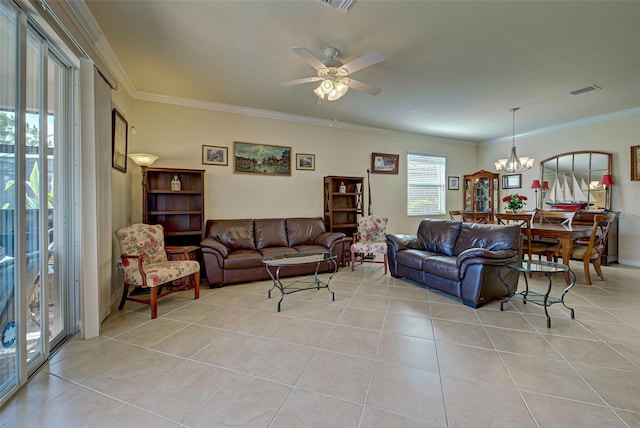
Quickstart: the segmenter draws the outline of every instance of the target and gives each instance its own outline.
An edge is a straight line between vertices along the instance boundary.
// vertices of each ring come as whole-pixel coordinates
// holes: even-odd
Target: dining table
[[[589,238],[594,227],[590,225],[564,225],[553,223],[549,223],[531,222],[531,235],[539,237],[549,237],[556,238],[561,246],[562,264],[569,266],[571,252],[574,240],[580,238]],[[565,272],[565,279],[568,285],[570,281],[569,272]]]

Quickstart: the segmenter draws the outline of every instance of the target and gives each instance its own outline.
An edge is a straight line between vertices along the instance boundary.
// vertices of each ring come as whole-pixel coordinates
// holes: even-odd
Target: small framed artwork
[[[202,163],[206,165],[213,165],[228,166],[228,147],[202,145]]]
[[[517,189],[521,188],[521,174],[514,174],[510,175],[503,175],[502,178],[502,188],[505,189]]]
[[[388,174],[398,174],[399,160],[399,155],[395,154],[372,153],[371,164],[371,173]]]
[[[448,190],[459,190],[459,177],[457,176],[448,176]]]
[[[310,154],[296,153],[296,170],[304,170],[315,171],[315,154]]]
[[[234,173],[247,174],[253,174],[273,176],[291,176],[291,147],[252,143],[238,142],[234,142]]]
[[[640,180],[640,145],[631,147],[631,180],[634,181]]]
[[[114,108],[112,112],[112,167],[126,174],[127,162],[128,129],[128,123],[121,113],[116,109]]]

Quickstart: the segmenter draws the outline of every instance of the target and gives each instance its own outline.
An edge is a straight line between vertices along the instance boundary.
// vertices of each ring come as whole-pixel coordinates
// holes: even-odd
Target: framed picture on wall
[[[296,153],[296,170],[304,170],[315,171],[315,154],[310,154]]]
[[[202,163],[206,165],[213,165],[228,166],[228,147],[202,145]]]
[[[448,190],[459,190],[459,177],[457,176],[449,176],[448,179]]]
[[[514,174],[510,175],[503,175],[502,178],[502,188],[505,189],[517,189],[521,188],[521,174]]]
[[[278,176],[291,175],[291,147],[261,144],[256,143],[234,142],[234,173]]]
[[[371,162],[371,173],[388,174],[398,174],[399,155],[395,154],[372,153]]]
[[[634,181],[640,180],[640,145],[631,147],[631,180]]]
[[[122,172],[126,173],[127,161],[128,129],[128,123],[121,113],[118,110],[114,108],[112,112],[112,167]]]

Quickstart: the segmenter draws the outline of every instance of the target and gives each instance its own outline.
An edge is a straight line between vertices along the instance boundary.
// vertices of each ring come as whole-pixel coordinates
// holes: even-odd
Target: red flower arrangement
[[[513,195],[508,195],[503,198],[502,201],[508,204],[505,207],[506,210],[510,210],[511,212],[516,213],[523,208],[523,207],[528,199],[525,195],[511,194]]]

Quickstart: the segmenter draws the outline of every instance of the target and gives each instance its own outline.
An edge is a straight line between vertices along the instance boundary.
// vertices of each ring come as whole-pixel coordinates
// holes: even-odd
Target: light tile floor
[[[103,323],[101,337],[85,341],[75,338],[65,345],[19,393],[1,409],[1,427],[206,427],[229,426],[281,427],[454,427],[462,426],[549,427],[640,427],[640,269],[616,265],[603,268],[606,282],[596,279],[593,286],[585,285],[581,264],[573,265],[579,281],[565,300],[577,310],[575,321],[561,305],[551,307],[552,327],[547,329],[542,307],[513,300],[500,313],[498,301],[476,311],[447,296],[383,274],[380,266],[358,265],[355,272],[343,268],[331,281],[337,300],[333,303],[327,290],[311,290],[286,296],[280,313],[276,312],[276,299],[265,298],[270,282],[242,284],[211,290],[205,287],[198,302],[190,291],[161,300],[158,320],[149,320],[149,308],[128,304],[125,311],[116,311]],[[547,281],[542,277],[530,281],[539,290]],[[562,290],[560,276],[553,291]]]

